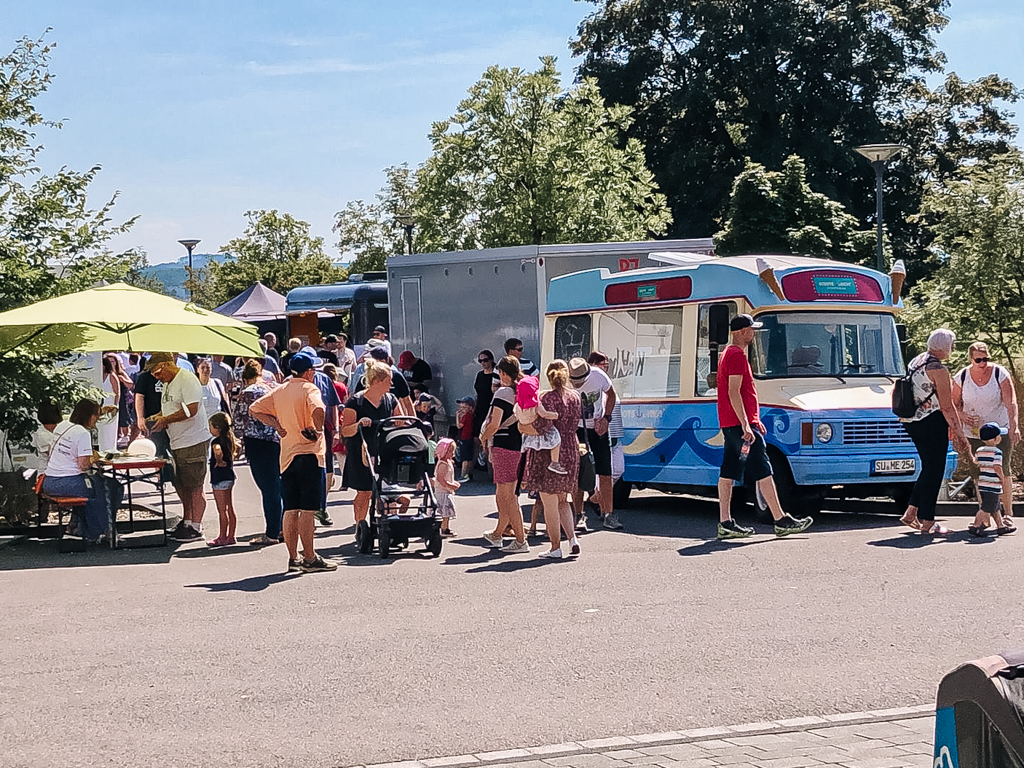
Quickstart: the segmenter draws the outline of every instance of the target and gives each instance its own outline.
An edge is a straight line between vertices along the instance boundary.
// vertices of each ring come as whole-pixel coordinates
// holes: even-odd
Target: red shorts
[[[522,456],[521,452],[496,447],[492,447],[490,451],[490,460],[492,465],[495,484],[516,484],[519,463]]]

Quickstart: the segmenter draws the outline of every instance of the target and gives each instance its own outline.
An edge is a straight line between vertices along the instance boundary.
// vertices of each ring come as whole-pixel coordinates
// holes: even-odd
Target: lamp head
[[[885,163],[895,155],[907,148],[898,144],[869,144],[855,147],[855,151],[862,155],[872,163],[880,162]]]
[[[199,239],[184,239],[177,241],[182,245],[190,251],[197,245],[201,242]]]

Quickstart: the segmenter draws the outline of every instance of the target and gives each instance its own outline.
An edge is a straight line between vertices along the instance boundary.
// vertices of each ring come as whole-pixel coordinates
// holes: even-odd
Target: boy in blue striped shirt
[[[979,436],[983,443],[977,450],[975,456],[979,469],[978,493],[980,505],[974,523],[967,528],[971,534],[978,537],[985,536],[990,516],[996,521],[995,535],[1003,535],[1013,533],[1017,529],[1008,521],[1004,520],[1002,513],[1001,496],[1003,489],[1002,451],[997,447],[1001,437],[1008,431],[995,423],[991,422],[983,425],[979,431]]]

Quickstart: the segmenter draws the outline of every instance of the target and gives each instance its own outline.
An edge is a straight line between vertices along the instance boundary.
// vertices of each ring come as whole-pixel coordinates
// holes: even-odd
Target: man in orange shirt
[[[294,375],[281,386],[274,389],[251,405],[248,412],[258,420],[276,429],[281,438],[281,491],[284,509],[282,531],[289,554],[288,572],[306,572],[336,571],[338,565],[315,554],[314,545],[315,516],[321,507],[321,478],[325,464],[326,446],[323,430],[326,410],[318,387],[313,383],[315,374],[314,361],[308,354],[298,353],[290,357],[289,364]],[[298,545],[301,538],[303,559],[298,558]]]

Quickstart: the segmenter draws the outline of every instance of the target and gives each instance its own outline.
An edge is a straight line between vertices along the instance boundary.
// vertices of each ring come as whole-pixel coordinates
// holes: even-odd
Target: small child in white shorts
[[[528,376],[519,381],[516,388],[516,401],[513,411],[519,423],[533,426],[537,434],[533,435],[523,433],[522,438],[522,451],[533,450],[549,450],[551,461],[547,470],[564,476],[567,472],[559,462],[560,448],[560,435],[553,422],[559,415],[544,408],[539,402],[539,379],[534,376]]]

